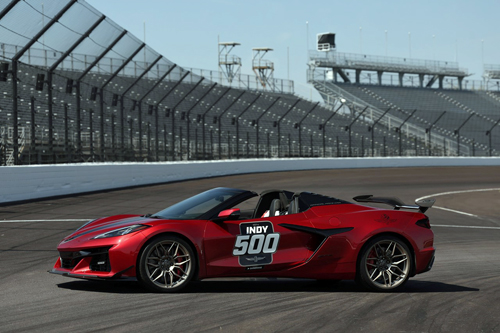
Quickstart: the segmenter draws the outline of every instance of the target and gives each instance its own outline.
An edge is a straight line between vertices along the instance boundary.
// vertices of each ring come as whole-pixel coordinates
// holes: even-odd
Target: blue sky
[[[295,81],[297,91],[305,95],[308,90],[306,80],[307,59],[306,45],[309,38],[309,48],[313,48],[317,32],[336,32],[337,51],[342,52],[385,56],[386,52],[386,29],[387,33],[387,55],[395,57],[409,57],[411,44],[411,58],[450,61],[458,60],[460,66],[468,69],[474,75],[469,79],[480,79],[483,71],[483,54],[485,64],[500,64],[500,25],[498,21],[500,10],[500,0],[479,0],[475,1],[453,0],[388,1],[262,0],[244,1],[232,0],[194,0],[190,1],[172,0],[86,0],[95,8],[142,40],[144,35],[144,22],[146,22],[146,43],[162,55],[181,66],[217,70],[217,41],[235,41],[242,44],[232,51],[243,59],[242,74],[251,74],[252,47],[269,47],[275,50],[266,57],[275,63],[275,78],[287,78],[287,49],[289,49],[289,78]]]

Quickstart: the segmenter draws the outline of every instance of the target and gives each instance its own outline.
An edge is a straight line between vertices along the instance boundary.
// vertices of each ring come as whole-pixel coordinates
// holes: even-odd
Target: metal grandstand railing
[[[500,79],[496,80],[492,79],[482,80],[462,79],[461,90],[480,91],[500,91]],[[308,69],[308,78],[313,70],[317,79],[321,76],[323,81],[334,80],[333,71],[326,69],[314,68],[314,70]],[[360,82],[363,84],[379,85],[376,73],[367,71],[360,74]],[[402,87],[420,87],[420,84],[418,74],[408,74],[404,76]],[[399,84],[399,75],[397,74],[386,73],[382,76],[380,84],[383,85],[394,86]],[[460,84],[458,79],[453,77],[447,77],[442,81],[443,89],[449,89],[460,90]],[[355,74],[355,70],[344,70],[347,77],[354,80]]]
[[[290,80],[273,78],[273,83],[264,88],[261,83],[258,77],[254,75],[238,74],[232,77],[231,81],[225,76],[223,72],[203,69],[190,68],[184,67],[194,74],[204,77],[213,82],[216,82],[222,85],[234,88],[251,90],[256,91],[264,91],[276,93],[290,94],[294,94],[294,82]]]
[[[500,65],[485,64],[484,67],[484,74],[483,76],[487,79],[491,79],[500,80]]]
[[[323,66],[328,64],[341,66],[344,68],[353,68],[375,70],[392,71],[396,72],[400,71],[433,74],[460,75],[466,76],[468,73],[467,69],[460,68],[456,62],[439,61],[429,60],[422,60],[406,58],[390,57],[336,52],[336,51],[325,52],[310,50],[309,57],[312,62],[324,63]]]

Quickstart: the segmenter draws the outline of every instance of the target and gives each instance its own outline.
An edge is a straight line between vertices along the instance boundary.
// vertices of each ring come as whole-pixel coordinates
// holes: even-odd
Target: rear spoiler
[[[408,209],[419,210],[422,214],[429,209],[435,203],[435,199],[428,198],[415,200],[415,205],[408,205],[404,203],[399,199],[397,198],[377,197],[373,197],[373,195],[360,195],[362,196],[357,196],[352,199],[357,202],[361,202],[380,203],[389,205],[393,206],[395,210],[404,209]]]

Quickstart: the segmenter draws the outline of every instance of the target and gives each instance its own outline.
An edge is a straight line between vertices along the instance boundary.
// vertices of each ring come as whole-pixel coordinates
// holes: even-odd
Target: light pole
[[[309,28],[308,21],[306,21],[306,53],[308,59],[309,45]]]
[[[360,53],[363,53],[362,42],[362,27],[359,28],[360,34]]]
[[[432,35],[433,41],[433,58],[434,62],[436,60],[435,51],[435,35]]]
[[[411,32],[408,32],[409,44],[409,57],[411,60]]]
[[[481,42],[482,58],[482,64],[484,68],[484,39],[482,39]]]
[[[388,56],[388,32],[389,31],[385,30],[385,55]]]

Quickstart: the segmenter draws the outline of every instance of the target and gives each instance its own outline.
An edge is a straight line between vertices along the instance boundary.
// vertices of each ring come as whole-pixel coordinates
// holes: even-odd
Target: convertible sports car
[[[388,210],[360,205],[331,197],[307,192],[295,193],[283,190],[268,190],[258,195],[251,191],[228,188],[215,188],[189,198],[152,215],[118,215],[90,221],[62,240],[58,247],[60,257],[50,272],[76,278],[100,280],[111,279],[136,279],[145,287],[156,292],[175,292],[181,290],[192,280],[219,277],[287,277],[326,280],[354,279],[366,288],[376,291],[392,291],[402,286],[412,276],[430,270],[434,260],[433,233],[427,216],[423,214],[435,201],[430,199],[416,201],[416,205],[406,205],[396,198],[379,198],[368,195],[355,197],[353,201],[388,204],[394,207]],[[257,204],[247,210],[239,209],[258,200]],[[400,209],[417,210],[412,212]]]

